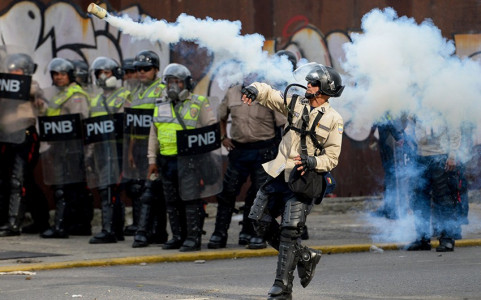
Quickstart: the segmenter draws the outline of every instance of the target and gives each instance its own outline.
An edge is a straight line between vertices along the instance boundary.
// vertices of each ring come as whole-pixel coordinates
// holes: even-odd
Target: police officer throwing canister
[[[296,70],[295,74],[306,74],[307,90],[304,97],[295,95],[291,98],[285,99],[268,85],[256,82],[244,89],[242,100],[249,105],[256,99],[262,105],[281,112],[288,117],[288,125],[280,145],[277,158],[263,165],[269,177],[259,191],[249,216],[257,221],[256,229],[258,233],[265,236],[269,244],[279,251],[275,282],[269,291],[268,299],[291,299],[294,274],[296,264],[302,287],[306,287],[313,277],[315,268],[320,259],[321,253],[300,244],[300,237],[308,215],[314,203],[318,203],[324,195],[331,179],[322,181],[323,190],[315,196],[307,196],[301,191],[293,192],[293,178],[300,176],[307,176],[309,172],[316,172],[324,177],[337,166],[341,148],[343,125],[342,117],[331,107],[328,101],[330,97],[339,97],[344,89],[340,75],[332,68],[315,63],[310,63]],[[279,216],[283,216],[280,225],[274,219]]]

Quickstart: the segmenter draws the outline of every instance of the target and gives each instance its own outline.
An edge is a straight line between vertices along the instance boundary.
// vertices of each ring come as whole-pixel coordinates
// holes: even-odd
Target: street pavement
[[[65,268],[117,265],[186,261],[195,261],[278,255],[276,251],[269,247],[259,250],[251,250],[237,244],[242,214],[234,215],[230,228],[227,248],[218,250],[207,249],[207,243],[213,231],[215,222],[216,204],[210,203],[205,207],[208,214],[205,223],[202,250],[193,252],[180,252],[176,250],[163,250],[160,245],[153,245],[143,248],[132,248],[133,237],[128,237],[123,241],[113,244],[100,244],[92,245],[88,243],[90,236],[71,236],[67,239],[42,239],[38,235],[24,234],[20,236],[0,238],[0,274],[11,272],[19,272]],[[392,251],[403,251],[402,247],[414,239],[413,217],[409,214],[401,220],[388,220],[370,215],[381,203],[381,199],[374,197],[351,197],[349,198],[326,198],[321,205],[315,205],[308,218],[309,239],[301,243],[320,250],[325,254],[368,251],[375,252]],[[481,200],[470,202],[469,224],[463,226],[463,238],[456,241],[456,247],[481,246]],[[93,233],[100,231],[99,220],[99,211],[95,213]],[[433,247],[437,246],[437,241],[433,238]]]

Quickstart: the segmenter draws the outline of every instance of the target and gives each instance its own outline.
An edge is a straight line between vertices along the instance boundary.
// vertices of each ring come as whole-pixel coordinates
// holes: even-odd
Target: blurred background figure
[[[81,137],[66,139],[62,137],[56,141],[42,142],[46,149],[41,156],[44,183],[52,187],[56,207],[53,226],[40,235],[44,238],[68,238],[69,234],[68,229],[72,216],[70,212],[72,203],[80,203],[85,195],[85,180],[83,148],[83,143]],[[89,96],[75,80],[74,71],[74,65],[68,60],[61,58],[54,58],[49,62],[48,69],[52,79],[53,87],[45,90],[48,101],[48,106],[45,113],[46,117],[53,119],[60,116],[78,115],[79,119],[88,117],[89,111]],[[72,132],[81,130],[79,122],[75,122],[76,126]],[[91,230],[88,224],[87,231]]]
[[[242,96],[241,90],[256,80],[256,74],[250,74],[245,78],[243,83],[232,87],[228,90],[218,110],[220,122],[222,144],[229,151],[228,158],[228,166],[223,181],[223,188],[221,193],[216,196],[218,203],[215,228],[207,247],[213,249],[226,247],[228,232],[235,207],[235,201],[248,177],[250,177],[251,185],[246,195],[243,213],[242,229],[239,235],[238,243],[252,249],[259,249],[266,248],[266,241],[255,232],[252,220],[248,216],[256,194],[260,187],[267,180],[267,174],[263,169],[262,164],[275,158],[277,154],[279,140],[277,136],[281,127],[286,123],[287,119],[281,114],[262,106],[256,102],[252,106],[243,105],[240,100]],[[227,124],[230,115],[232,121],[229,138],[227,135]]]
[[[135,59],[133,58],[127,58],[122,61],[123,77],[123,86],[129,90],[132,91],[135,89],[140,82],[139,82],[137,70],[135,68],[134,63]]]
[[[39,107],[45,103],[45,97],[42,90],[36,81],[31,82],[29,99],[24,101],[5,98],[0,98],[0,148],[0,236],[8,236],[19,235],[21,231],[25,233],[38,233],[49,228],[49,213],[48,202],[44,194],[35,181],[34,170],[39,158],[39,140],[37,130],[35,126]],[[2,69],[11,74],[31,76],[35,73],[37,66],[29,55],[22,53],[15,53],[7,56],[3,64]],[[33,223],[21,229],[24,218],[25,209],[31,213]]]
[[[124,240],[123,230],[125,214],[125,208],[119,194],[122,162],[122,151],[123,141],[117,137],[122,137],[123,122],[118,120],[124,111],[124,106],[130,106],[130,91],[121,86],[122,70],[119,64],[111,58],[105,57],[96,57],[91,66],[91,73],[94,77],[95,83],[102,91],[90,100],[90,117],[87,121],[93,124],[104,124],[108,122],[113,125],[112,134],[107,137],[99,139],[96,132],[86,136],[86,158],[87,180],[89,188],[96,188],[100,197],[102,226],[101,231],[90,239],[90,244],[113,243]]]

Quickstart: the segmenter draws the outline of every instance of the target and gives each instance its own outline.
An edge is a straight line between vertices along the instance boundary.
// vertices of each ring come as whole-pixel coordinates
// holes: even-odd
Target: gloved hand
[[[253,86],[250,86],[242,88],[241,93],[247,97],[247,98],[252,100],[254,102],[258,95],[258,90]]]
[[[317,161],[315,157],[314,156],[310,156],[303,154],[301,154],[300,157],[301,158],[300,160],[301,164],[300,164],[303,168],[303,170],[314,170],[317,164]]]

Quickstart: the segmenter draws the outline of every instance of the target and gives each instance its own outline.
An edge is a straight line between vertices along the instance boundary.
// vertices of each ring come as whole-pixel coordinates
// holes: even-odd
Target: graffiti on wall
[[[148,49],[157,52],[161,59],[161,70],[172,60],[171,53],[177,50],[159,42],[154,43],[148,40],[138,40],[121,32],[104,21],[88,15],[84,10],[69,2],[57,2],[47,5],[34,1],[12,1],[11,5],[0,13],[0,49],[7,53],[22,52],[31,55],[39,66],[33,77],[44,87],[50,86],[51,82],[47,67],[52,58],[59,57],[75,60],[79,59],[89,63],[99,56],[108,56],[120,62],[122,59],[134,57],[140,50]],[[312,25],[306,16],[295,16],[285,23],[282,32],[282,46],[271,40],[265,41],[264,50],[274,53],[281,48],[292,51],[300,58],[332,66],[343,74],[341,64],[345,56],[343,45],[350,42],[350,32],[340,30],[325,34],[318,28]],[[202,72],[193,72],[197,83],[195,92],[219,99],[223,98],[225,89],[216,83],[215,74],[220,70],[208,70],[215,58],[210,56],[216,54],[204,54],[203,57],[208,58],[203,66]],[[481,34],[455,34],[456,54],[462,57],[469,57],[481,61]],[[346,127],[346,135],[355,141],[364,141],[369,135],[370,125],[364,130],[351,131]],[[139,6],[132,6],[118,13],[128,15],[133,19],[140,19],[146,16]]]

